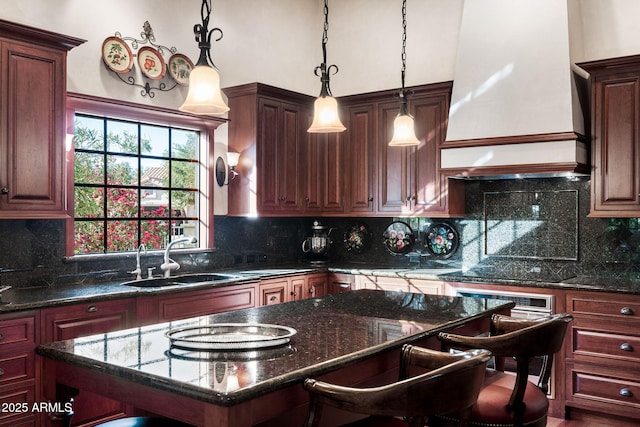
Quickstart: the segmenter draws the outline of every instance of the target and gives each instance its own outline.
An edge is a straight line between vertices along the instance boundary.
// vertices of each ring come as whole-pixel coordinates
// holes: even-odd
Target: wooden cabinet
[[[327,292],[330,294],[350,291],[355,289],[355,276],[350,274],[338,273],[330,273],[328,277]]]
[[[256,306],[256,285],[252,283],[195,291],[184,292],[137,298],[136,307],[137,326],[152,324],[199,316],[252,307]]]
[[[123,299],[119,300],[103,301],[44,309],[41,313],[43,328],[43,342],[49,342],[77,338],[85,336],[114,331],[135,326],[135,299]],[[82,391],[74,400],[73,406],[74,414],[72,421],[73,426],[108,420],[124,416],[127,412],[126,406],[118,401],[106,398],[96,394]]]
[[[343,168],[346,151],[346,141],[343,133],[336,133],[332,134],[311,134],[309,144],[303,144],[302,153],[303,153],[304,177],[302,192],[303,201],[301,209],[305,215],[311,215],[327,213],[341,213],[345,211],[345,199],[344,190],[347,177]]]
[[[0,20],[0,218],[62,218],[67,215],[66,186],[66,152],[65,147],[66,127],[65,100],[66,94],[66,55],[68,50],[84,42],[73,38]]]
[[[380,276],[357,275],[355,279],[355,289],[375,289],[389,291],[394,291],[416,293],[422,293],[428,295],[445,295],[445,281],[435,280],[418,279]]]
[[[414,116],[416,133],[421,142],[418,147],[388,147],[393,131],[393,122],[399,111],[399,103],[395,91],[384,91],[346,97],[340,100],[346,113],[346,137],[349,149],[348,161],[344,170],[349,172],[347,212],[365,216],[426,215],[433,217],[446,217],[464,215],[464,183],[448,179],[440,170],[440,147],[445,138],[452,82],[447,82],[410,88],[413,93],[409,102],[410,113]]]
[[[31,410],[33,404],[40,401],[38,366],[36,362],[35,349],[39,342],[39,314],[35,312],[20,312],[0,316],[0,404],[3,408],[0,412],[0,426],[12,427],[18,425],[37,425],[39,416]]]
[[[259,305],[271,305],[286,302],[321,296],[327,294],[327,276],[324,272],[320,274],[306,275],[286,277],[264,280],[259,283]]]
[[[573,292],[567,294],[567,310],[574,316],[574,320],[570,325],[566,359],[566,392],[567,406],[576,410],[601,413],[634,419],[637,424],[640,420],[640,297],[635,295],[618,295],[603,293]],[[621,420],[619,425],[626,425]]]
[[[591,101],[591,144],[592,161],[591,184],[591,211],[589,217],[636,217],[640,215],[640,55],[577,64],[590,73]]]
[[[414,118],[416,135],[421,143],[416,147],[388,147],[393,134],[393,123],[399,111],[398,101],[382,102],[378,104],[379,125],[377,147],[379,163],[379,178],[377,204],[377,212],[392,215],[416,215],[421,214],[436,216],[462,215],[464,211],[463,188],[457,188],[464,184],[459,181],[449,182],[448,178],[440,172],[440,147],[445,138],[450,98],[451,84],[429,85],[428,90],[418,91],[410,98],[409,109]]]
[[[229,186],[229,199],[228,214],[233,216],[260,215],[275,215],[282,216],[300,214],[304,205],[305,174],[307,170],[302,150],[307,148],[310,138],[306,131],[310,120],[310,109],[313,99],[308,96],[258,83],[254,83],[225,89],[230,105],[229,124],[229,151],[241,153],[240,163],[236,169],[240,174]]]

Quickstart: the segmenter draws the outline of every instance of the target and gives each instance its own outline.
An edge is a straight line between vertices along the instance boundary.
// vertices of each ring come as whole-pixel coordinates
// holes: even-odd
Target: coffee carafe
[[[312,228],[312,236],[305,239],[302,243],[302,251],[308,255],[309,261],[313,264],[323,264],[327,262],[329,248],[330,244],[329,233],[331,232],[331,228],[321,225],[318,221],[314,221]]]

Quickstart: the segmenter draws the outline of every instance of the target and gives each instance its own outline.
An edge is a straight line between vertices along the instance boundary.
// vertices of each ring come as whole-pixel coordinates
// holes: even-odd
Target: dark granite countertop
[[[622,273],[618,275],[561,277],[532,274],[517,278],[508,278],[483,271],[466,271],[456,268],[415,268],[383,266],[373,267],[359,264],[355,265],[307,266],[303,265],[289,265],[240,270],[226,270],[221,272],[240,275],[239,279],[220,282],[213,284],[195,284],[160,287],[141,288],[121,285],[126,279],[93,282],[89,279],[81,283],[59,284],[49,287],[35,287],[15,288],[4,291],[0,300],[0,313],[59,306],[83,302],[99,301],[202,289],[248,283],[264,279],[301,274],[329,271],[338,273],[407,278],[430,280],[543,288],[567,290],[567,289],[632,294],[640,294],[640,273]]]
[[[299,301],[236,311],[103,334],[43,345],[38,348],[38,353],[47,357],[145,384],[153,387],[217,405],[230,406],[348,365],[365,358],[435,334],[441,331],[513,306],[512,302],[467,298],[431,296],[420,294],[361,290]],[[198,352],[172,349],[164,333],[174,328],[196,325],[213,325],[223,323],[263,323],[293,327],[297,332],[289,345],[245,353]],[[379,334],[380,330],[393,331],[393,333]]]

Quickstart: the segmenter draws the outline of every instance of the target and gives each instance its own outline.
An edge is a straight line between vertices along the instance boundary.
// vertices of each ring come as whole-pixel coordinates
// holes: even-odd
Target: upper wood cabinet
[[[366,215],[427,215],[435,217],[459,216],[464,214],[464,182],[448,179],[440,170],[440,147],[445,138],[452,82],[410,87],[409,110],[414,117],[416,134],[421,144],[416,147],[388,147],[393,133],[393,122],[399,111],[399,101],[396,91],[384,91],[342,98],[343,107],[347,112],[347,139],[352,161],[346,165],[346,170],[351,170],[350,194],[350,210]]]
[[[229,151],[241,153],[240,163],[236,169],[240,174],[229,186],[229,199],[228,214],[240,216],[257,214],[285,216],[301,214],[304,198],[301,191],[306,186],[305,173],[305,160],[302,149],[308,149],[309,137],[306,131],[309,124],[311,97],[259,83],[253,83],[225,89],[230,106],[228,135],[229,143]]]
[[[65,101],[66,91],[66,59],[67,51],[85,41],[0,20],[0,218],[62,218],[67,216],[65,147],[66,125]]]
[[[636,217],[640,215],[640,55],[577,64],[590,73],[590,88],[592,151],[591,193],[591,210],[589,217]]]
[[[237,171],[241,174],[229,185],[228,214],[234,216],[257,215],[270,216],[358,216],[427,215],[435,217],[457,216],[464,213],[464,182],[450,180],[441,173],[439,166],[440,146],[445,137],[452,82],[446,82],[409,88],[413,93],[409,104],[416,121],[416,132],[422,143],[417,147],[388,147],[394,119],[398,112],[399,102],[394,90],[343,97],[339,99],[342,118],[347,128],[344,133],[325,134],[307,134],[313,98],[292,92],[257,83],[225,89],[229,102],[229,151],[242,153]]]

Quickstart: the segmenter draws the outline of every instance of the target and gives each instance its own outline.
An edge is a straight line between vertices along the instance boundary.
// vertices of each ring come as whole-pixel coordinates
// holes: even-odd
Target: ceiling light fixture
[[[211,13],[211,7],[210,0],[203,0],[201,10],[202,24],[195,24],[194,29],[195,39],[198,43],[200,54],[198,61],[189,76],[189,88],[187,96],[183,104],[178,110],[199,115],[221,116],[230,110],[223,98],[220,86],[220,77],[211,58],[211,39],[214,32],[219,32],[219,37],[214,41],[219,41],[223,36],[222,30],[216,27],[209,31],[208,26]]]
[[[402,1],[402,23],[403,29],[401,58],[402,58],[401,81],[402,86],[399,92],[400,102],[400,110],[394,121],[394,131],[392,139],[388,145],[391,146],[414,146],[419,145],[420,141],[416,138],[414,127],[414,119],[408,112],[408,101],[407,97],[408,93],[405,87],[406,55],[406,0]]]
[[[328,0],[324,1],[324,17],[325,17],[322,41],[323,62],[314,69],[314,74],[321,77],[321,93],[314,103],[314,115],[313,120],[308,132],[313,133],[326,133],[341,132],[346,129],[339,117],[337,101],[332,96],[329,85],[329,76],[333,69],[334,74],[338,73],[338,68],[335,64],[327,67],[326,52],[326,46],[328,39]]]

